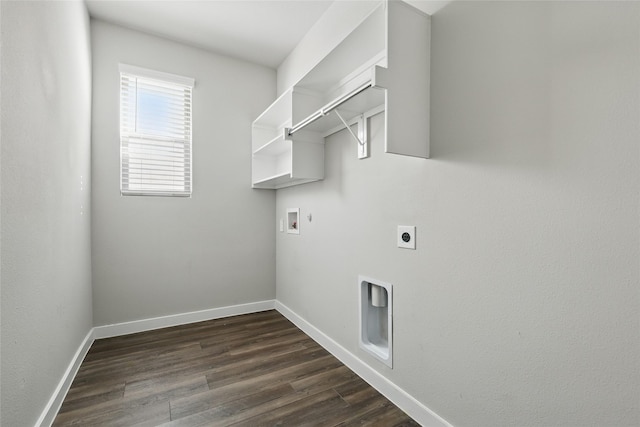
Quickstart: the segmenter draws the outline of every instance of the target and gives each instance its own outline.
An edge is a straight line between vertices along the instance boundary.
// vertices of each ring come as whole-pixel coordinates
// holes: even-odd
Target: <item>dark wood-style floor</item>
[[[267,311],[95,341],[82,364],[53,426],[232,426],[340,426],[359,425],[382,426],[418,426],[415,422],[276,311]]]

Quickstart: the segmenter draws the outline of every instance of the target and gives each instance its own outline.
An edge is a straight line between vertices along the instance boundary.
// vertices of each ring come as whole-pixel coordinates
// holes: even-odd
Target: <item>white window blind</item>
[[[191,112],[193,79],[121,64],[120,69],[120,132],[121,154],[121,195],[191,196],[192,188],[192,116]]]

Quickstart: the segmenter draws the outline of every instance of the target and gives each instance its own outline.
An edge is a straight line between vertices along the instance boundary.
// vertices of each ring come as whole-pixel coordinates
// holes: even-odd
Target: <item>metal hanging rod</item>
[[[350,99],[373,86],[372,82],[371,80],[361,86],[329,103],[294,126],[287,131],[288,135],[291,135],[300,130],[319,119],[325,116],[332,111]]]

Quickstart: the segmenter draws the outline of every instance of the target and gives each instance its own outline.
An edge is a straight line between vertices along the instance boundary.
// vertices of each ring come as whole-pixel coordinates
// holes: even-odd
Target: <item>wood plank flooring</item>
[[[419,425],[276,311],[237,316],[95,341],[82,364],[54,422],[54,426],[220,426],[415,426]]]

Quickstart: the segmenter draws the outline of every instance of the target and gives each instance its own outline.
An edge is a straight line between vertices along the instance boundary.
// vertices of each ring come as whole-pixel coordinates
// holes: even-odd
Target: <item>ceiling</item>
[[[199,0],[124,0],[120,1],[106,0],[85,0],[90,14],[94,18],[152,34],[168,38],[215,52],[274,68],[280,64],[331,4],[333,0]]]
[[[273,68],[277,68],[334,0],[85,0],[90,14],[94,18],[174,40],[215,52]],[[453,0],[405,0],[425,13],[432,14]],[[335,0],[340,1],[367,1],[363,0]]]

